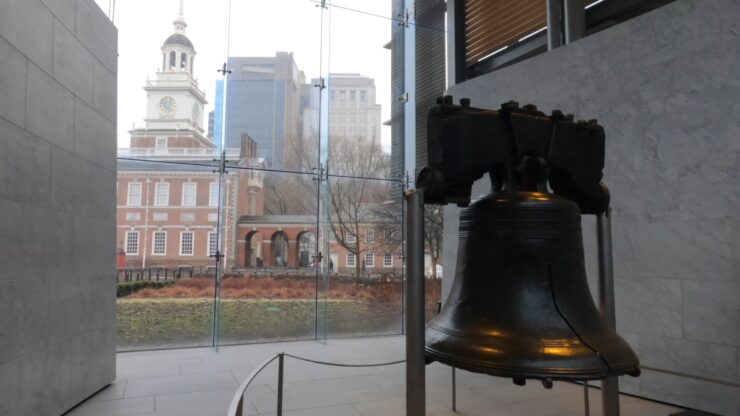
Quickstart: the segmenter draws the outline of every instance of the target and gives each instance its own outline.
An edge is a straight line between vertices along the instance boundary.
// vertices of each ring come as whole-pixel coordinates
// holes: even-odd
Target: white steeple
[[[184,0],[180,0],[179,5],[179,12],[173,24],[175,28],[175,33],[184,34],[187,26],[184,16]]]

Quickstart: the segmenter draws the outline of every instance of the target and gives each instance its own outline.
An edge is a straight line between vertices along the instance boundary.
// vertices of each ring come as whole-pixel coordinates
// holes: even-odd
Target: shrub
[[[130,295],[143,289],[161,289],[173,285],[177,282],[174,280],[169,280],[167,281],[142,281],[123,283],[119,283],[117,287],[117,297],[124,297]]]

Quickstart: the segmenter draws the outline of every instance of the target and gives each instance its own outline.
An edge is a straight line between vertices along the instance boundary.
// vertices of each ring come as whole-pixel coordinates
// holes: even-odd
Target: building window
[[[364,265],[367,267],[374,267],[374,254],[372,253],[366,253],[365,256],[365,260]]]
[[[211,184],[210,182],[209,195],[209,206],[214,207],[218,206],[219,202],[219,183],[217,182],[212,182]]]
[[[171,69],[176,67],[176,54],[173,50],[170,54],[169,65]]]
[[[139,255],[139,231],[130,231],[126,233],[125,245],[124,249],[127,255]]]
[[[166,231],[154,231],[153,236],[152,255],[166,255]]]
[[[209,232],[208,235],[208,255],[211,256],[215,256],[218,248],[218,233],[216,232]]]
[[[351,91],[350,94],[350,102],[355,102],[356,100],[356,95],[355,91]]]
[[[393,255],[390,253],[385,253],[384,256],[384,267],[393,267]]]
[[[345,92],[343,91],[339,91],[339,97],[340,101],[344,102],[345,100]]]
[[[154,212],[152,216],[153,221],[167,221],[168,219],[168,213],[164,212]]]
[[[155,197],[154,206],[168,206],[169,202],[169,183],[164,182],[160,182],[155,184]]]
[[[384,241],[385,243],[389,243],[393,242],[394,238],[394,232],[391,230],[386,230],[384,234]]]
[[[360,95],[359,99],[361,103],[367,102],[366,101],[366,91],[360,91]]]
[[[188,213],[181,213],[180,218],[181,221],[185,221],[190,222],[195,221],[196,217],[195,213],[190,212]]]
[[[367,230],[366,233],[366,239],[365,237],[366,243],[373,243],[374,241],[374,230]]]
[[[183,183],[182,196],[182,206],[196,206],[197,184],[194,182],[187,182]]]
[[[140,219],[140,213],[136,212],[137,213],[133,213],[129,212],[131,213],[126,213],[126,220],[129,221],[139,221]]]
[[[348,252],[346,258],[346,266],[349,267],[355,267],[356,265],[356,256],[354,253]]]
[[[156,148],[160,149],[168,147],[167,146],[167,138],[165,137],[160,137],[156,138]]]
[[[208,213],[208,221],[213,222],[219,221],[218,220],[218,213],[214,212],[212,213]]]
[[[142,187],[142,183],[138,182],[130,182],[128,185],[128,192],[127,205],[132,206],[141,206]]]
[[[191,231],[186,231],[181,233],[180,256],[189,256],[194,254],[193,245],[194,247],[194,233]]]
[[[354,243],[356,242],[356,238],[355,234],[351,233],[352,232],[347,232],[346,237],[346,242],[349,243]]]

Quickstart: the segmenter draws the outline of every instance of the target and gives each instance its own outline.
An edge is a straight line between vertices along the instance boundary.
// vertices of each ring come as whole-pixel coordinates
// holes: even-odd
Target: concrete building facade
[[[54,416],[62,414],[116,379],[116,360],[115,271],[115,173],[117,73],[117,30],[93,0],[64,1],[9,0],[0,2],[0,182],[0,296],[0,414],[7,416]]]

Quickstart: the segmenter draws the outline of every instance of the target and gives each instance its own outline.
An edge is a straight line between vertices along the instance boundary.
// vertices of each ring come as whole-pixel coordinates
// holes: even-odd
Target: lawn
[[[401,295],[399,282],[376,282],[372,283],[342,282],[332,283],[328,293],[328,300],[315,301],[315,281],[303,279],[284,279],[239,277],[224,280],[221,294],[219,336],[220,344],[226,344],[311,339],[316,337],[316,328],[324,328],[324,317],[327,323],[329,337],[337,337],[397,334],[401,332]],[[208,346],[212,344],[214,302],[212,279],[187,279],[165,287],[141,289],[117,300],[118,338],[118,350],[127,350],[199,346]],[[440,284],[430,280],[427,304],[428,315],[435,312]]]
[[[150,299],[122,298],[117,301],[118,321],[118,350],[211,345],[213,320],[213,298],[179,298]],[[304,339],[313,339],[315,335],[316,302],[312,299],[271,300],[261,299],[223,299],[221,303],[221,314],[220,337],[221,343],[239,343]],[[399,305],[349,300],[329,300],[318,305],[325,304],[329,330],[332,337],[401,333],[401,314]],[[320,307],[319,316],[323,315],[325,309]]]

